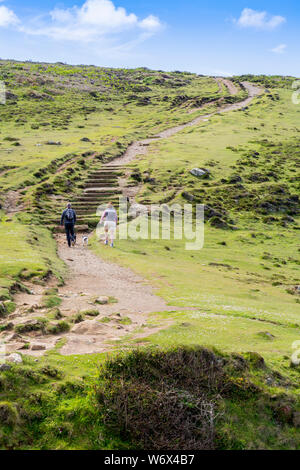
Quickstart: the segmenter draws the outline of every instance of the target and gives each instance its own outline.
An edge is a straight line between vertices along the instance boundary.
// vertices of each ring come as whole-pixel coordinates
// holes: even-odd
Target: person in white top
[[[110,202],[107,207],[107,208],[102,215],[101,220],[101,224],[105,220],[104,224],[105,234],[105,245],[108,245],[108,241],[110,237],[110,246],[114,248],[114,242],[116,231],[117,226],[118,218],[117,212],[113,206],[114,205]]]

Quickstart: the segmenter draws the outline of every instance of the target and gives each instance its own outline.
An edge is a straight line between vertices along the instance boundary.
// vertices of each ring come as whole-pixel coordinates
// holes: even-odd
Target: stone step
[[[84,190],[84,194],[87,195],[102,195],[106,194],[109,195],[118,194],[122,194],[122,190],[120,189],[114,188],[110,188],[102,187],[104,188],[99,188],[95,187],[97,188],[87,188]]]
[[[90,229],[89,228],[88,224],[80,224],[76,225],[76,232],[79,233],[86,232]],[[56,233],[64,233],[65,231],[64,227],[57,225],[50,225],[49,228],[53,230]],[[53,224],[54,223],[57,221],[53,220]]]
[[[98,173],[96,174],[92,174],[88,175],[88,179],[101,179],[110,180],[114,180],[116,181],[121,176],[117,174],[110,174]]]
[[[83,205],[76,208],[75,210],[77,214],[81,211],[94,209],[95,211],[98,207],[102,207],[106,208],[108,206],[107,201],[89,205]],[[117,208],[119,207],[119,205],[118,201],[112,201],[113,206]]]
[[[110,186],[118,186],[118,180],[97,179],[89,179],[88,181],[87,179],[86,185],[89,184],[93,184],[97,186],[103,187]]]
[[[96,171],[89,173],[89,177],[91,175],[101,175],[109,177],[109,176],[114,177],[118,177],[118,176],[121,172],[119,170],[114,172],[115,171],[105,170],[98,170],[100,171]]]
[[[109,202],[109,200],[114,200],[118,201],[119,199],[119,197],[115,197],[111,195],[110,196],[90,197],[86,198],[82,197],[77,200],[74,201],[73,204],[74,207],[80,205],[87,203],[97,203],[102,201],[106,201]]]
[[[102,165],[101,170],[105,170],[109,169],[112,170],[110,169],[116,170],[116,169],[120,170],[124,169],[124,170],[128,168],[125,166],[119,165],[115,165],[107,164],[103,166]]]

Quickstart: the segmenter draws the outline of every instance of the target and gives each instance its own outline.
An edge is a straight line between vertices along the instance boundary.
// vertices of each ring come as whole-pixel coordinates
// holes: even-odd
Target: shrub
[[[103,421],[109,432],[114,433],[123,439],[129,440],[137,448],[157,450],[167,449],[171,450],[206,449],[214,449],[214,430],[215,396],[226,387],[225,374],[221,364],[213,353],[205,349],[196,349],[179,348],[169,351],[135,350],[126,355],[120,355],[107,361],[100,370],[99,385],[95,388],[96,396]]]

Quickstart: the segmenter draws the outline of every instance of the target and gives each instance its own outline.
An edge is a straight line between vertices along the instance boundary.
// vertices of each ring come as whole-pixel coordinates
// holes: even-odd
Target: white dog
[[[89,241],[88,236],[83,236],[82,241],[83,246],[88,246]]]

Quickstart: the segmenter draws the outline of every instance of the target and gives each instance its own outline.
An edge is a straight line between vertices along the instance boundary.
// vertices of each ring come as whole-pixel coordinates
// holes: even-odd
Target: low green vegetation
[[[1,244],[0,249],[0,300],[4,301],[7,313],[11,313],[13,306],[11,299],[14,292],[25,289],[21,281],[46,281],[49,276],[53,275],[61,280],[65,272],[65,268],[62,262],[58,259],[56,251],[56,245],[49,231],[45,228],[38,226],[30,225],[25,225],[15,220],[0,222],[0,237],[6,242]],[[47,296],[47,301],[53,304],[54,297]],[[58,306],[58,301],[55,302]]]
[[[161,450],[220,449],[299,449],[299,437],[297,429],[300,415],[300,406],[293,393],[298,387],[298,376],[290,377],[282,375],[268,367],[260,355],[222,354],[215,350],[179,347],[179,348],[137,350],[108,358],[98,355],[66,357],[61,365],[62,358],[56,350],[35,362],[28,357],[22,366],[14,366],[0,375],[0,447],[14,449],[138,449]]]

